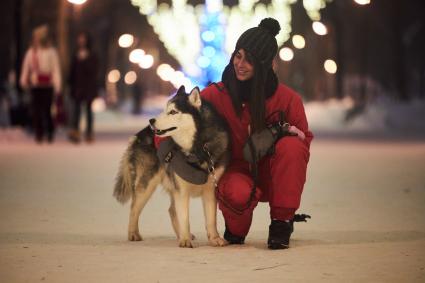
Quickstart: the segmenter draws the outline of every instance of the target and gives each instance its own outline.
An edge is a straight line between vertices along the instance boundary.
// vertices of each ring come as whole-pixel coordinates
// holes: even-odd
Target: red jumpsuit
[[[232,150],[232,157],[229,165],[219,182],[219,191],[221,198],[225,199],[226,204],[218,198],[219,207],[223,214],[226,226],[232,234],[239,236],[247,236],[252,221],[253,211],[259,201],[269,202],[271,219],[286,220],[292,219],[300,204],[301,196],[306,178],[306,171],[309,158],[309,147],[313,136],[309,129],[301,97],[295,92],[283,84],[279,84],[275,94],[266,100],[266,116],[278,110],[284,111],[286,122],[298,128],[305,134],[306,138],[302,140],[297,137],[284,137],[277,142],[274,155],[262,158],[258,165],[258,182],[255,197],[250,206],[241,214],[235,213],[229,206],[240,210],[245,207],[251,193],[253,182],[248,162],[243,159],[242,150],[249,133],[250,117],[248,106],[244,105],[240,119],[233,108],[230,96],[222,83],[217,84],[222,90],[211,84],[201,92],[201,97],[214,105],[217,110],[227,121],[231,130]]]

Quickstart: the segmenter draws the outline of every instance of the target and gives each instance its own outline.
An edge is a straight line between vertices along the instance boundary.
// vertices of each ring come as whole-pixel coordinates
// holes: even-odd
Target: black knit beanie
[[[244,32],[239,38],[236,44],[235,52],[242,48],[248,52],[266,69],[270,68],[273,60],[277,53],[278,47],[275,37],[280,31],[280,26],[278,21],[272,18],[266,18],[261,21],[258,27],[251,28]]]

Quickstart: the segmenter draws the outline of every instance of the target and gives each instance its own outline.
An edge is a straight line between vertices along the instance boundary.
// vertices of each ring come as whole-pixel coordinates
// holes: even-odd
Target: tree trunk
[[[69,64],[69,30],[67,16],[67,12],[69,8],[69,3],[66,1],[60,1],[59,8],[58,18],[57,23],[58,45],[58,49],[61,66],[63,81],[65,81],[68,76]]]
[[[336,85],[336,97],[340,99],[345,96],[344,91],[344,79],[345,67],[343,55],[344,45],[344,33],[343,22],[341,19],[341,15],[343,12],[343,6],[341,5],[341,1],[335,1],[328,5],[331,10],[334,32],[335,56],[335,60],[337,64],[338,68],[336,75],[335,73]]]
[[[394,72],[395,76],[395,85],[398,95],[398,99],[405,101],[410,100],[406,89],[406,85],[405,70],[406,70],[405,53],[403,41],[403,21],[404,11],[403,12],[404,5],[404,1],[395,0],[393,4],[393,9],[394,29],[393,27],[394,35],[394,48],[395,68]]]
[[[22,91],[19,82],[20,75],[21,71],[22,53],[22,26],[21,28],[22,19],[21,14],[22,16],[22,0],[15,0],[14,14],[14,18],[15,46],[15,70],[16,80],[15,85],[18,92],[19,98],[21,98],[21,95],[20,95]]]

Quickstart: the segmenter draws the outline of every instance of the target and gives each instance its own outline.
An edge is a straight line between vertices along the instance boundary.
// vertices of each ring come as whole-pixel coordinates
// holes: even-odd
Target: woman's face
[[[235,68],[235,74],[238,80],[242,81],[246,81],[252,78],[254,74],[254,67],[252,61],[248,58],[247,54],[244,49],[239,49],[236,53],[233,60],[234,70]]]

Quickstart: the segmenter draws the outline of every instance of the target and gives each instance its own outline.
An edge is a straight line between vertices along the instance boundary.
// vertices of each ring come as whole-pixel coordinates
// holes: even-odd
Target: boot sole
[[[270,243],[269,245],[268,243],[268,248],[272,250],[287,249],[289,248],[289,245],[282,244],[276,243]]]

